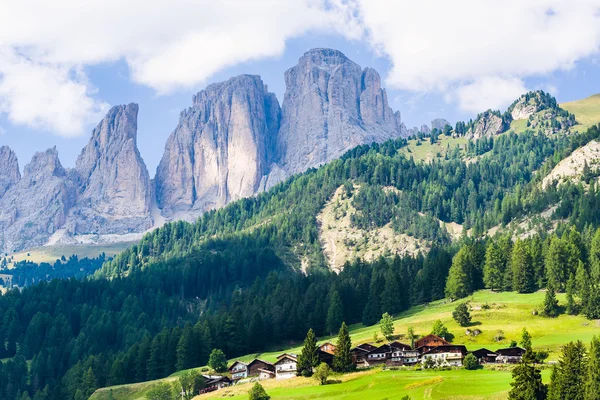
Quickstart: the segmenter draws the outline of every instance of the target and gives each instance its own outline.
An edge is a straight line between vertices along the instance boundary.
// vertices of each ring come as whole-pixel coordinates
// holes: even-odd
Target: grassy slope
[[[465,335],[465,329],[458,326],[450,315],[458,303],[446,303],[439,301],[413,308],[399,315],[394,321],[396,332],[403,341],[408,327],[413,326],[417,334],[424,335],[429,333],[435,320],[440,319],[455,336],[453,342],[465,344],[470,351],[484,346],[493,349],[509,346],[511,340],[519,340],[522,328],[526,326],[533,337],[534,347],[550,351],[550,360],[557,360],[561,345],[577,339],[587,342],[598,332],[598,321],[587,321],[584,317],[562,315],[554,320],[532,315],[532,310],[539,307],[543,301],[544,291],[531,294],[497,293],[481,290],[468,299],[473,307],[487,303],[491,309],[472,312],[473,326],[481,330],[482,334],[475,338]],[[465,396],[449,398],[487,399],[504,398],[510,381],[510,373],[486,370],[477,372],[458,371],[438,372],[387,371],[374,374],[359,374],[344,378],[344,384],[322,387],[314,387],[315,383],[309,380],[295,379],[290,383],[268,382],[269,392],[277,398],[303,399],[321,397],[352,399],[365,395],[364,391],[369,389],[369,394],[376,393],[376,398],[396,398],[410,382],[423,381],[442,375],[443,382],[431,382],[406,393],[422,399],[425,389],[435,399],[461,394]],[[109,390],[113,390],[115,400],[128,400],[143,399],[145,393],[152,383],[147,382],[99,390],[91,399],[98,400],[107,399]],[[379,331],[378,326],[367,327],[357,324],[350,327],[354,344],[371,341],[374,333]],[[240,357],[243,361],[256,357],[271,361],[284,351],[300,353],[300,344],[279,347],[268,352]],[[505,340],[495,343],[494,338],[501,329]],[[246,391],[248,386],[241,386],[234,389]],[[559,301],[564,304],[564,295],[558,295]],[[323,338],[322,342],[331,339],[336,338]],[[292,388],[284,385],[300,386]],[[470,386],[469,382],[478,383]]]
[[[600,94],[596,94],[584,99],[560,104],[560,107],[576,115],[576,120],[581,124],[578,130],[584,130],[591,126],[600,122]]]
[[[68,246],[62,245],[41,247],[17,253],[11,254],[15,262],[26,260],[37,263],[45,262],[49,263],[53,263],[63,255],[67,258],[74,254],[81,258],[93,258],[97,257],[104,252],[109,258],[130,247],[132,243],[124,242],[126,243],[118,243],[102,245],[78,245]]]
[[[412,156],[415,161],[432,161],[435,157],[436,159],[438,152],[443,159],[449,144],[449,149],[453,150],[457,144],[463,149],[466,145],[468,141],[465,137],[456,138],[448,137],[444,135],[440,135],[437,142],[432,145],[428,139],[422,140],[420,145],[417,145],[418,139],[410,140],[407,147],[400,151],[408,157]]]

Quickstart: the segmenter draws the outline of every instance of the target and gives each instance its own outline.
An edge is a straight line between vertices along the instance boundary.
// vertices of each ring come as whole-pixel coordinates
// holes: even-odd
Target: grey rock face
[[[431,121],[431,129],[438,129],[439,131],[443,131],[444,127],[447,125],[452,126],[448,121],[442,118],[437,118]]]
[[[429,135],[431,132],[431,128],[427,125],[423,124],[420,129],[420,131],[422,134]]]
[[[53,233],[65,223],[68,211],[75,201],[76,193],[74,185],[59,160],[57,150],[53,148],[46,151],[36,153],[30,163],[25,166],[23,178],[8,190],[0,200],[0,249],[7,251],[20,250],[25,248],[43,245]]]
[[[151,188],[149,175],[137,147],[137,126],[138,104],[131,104],[113,107],[93,131],[91,139],[78,158],[76,164],[79,191],[76,205],[70,212],[67,225],[67,232],[75,234],[121,234],[144,231],[152,226],[152,220],[150,216],[151,200]]]
[[[472,139],[478,139],[486,137],[487,138],[492,137],[504,132],[505,128],[503,123],[502,118],[494,114],[489,110],[478,116],[474,123],[474,126],[467,131],[466,137]]]
[[[282,107],[282,121],[277,143],[278,161],[287,174],[293,174],[328,162],[340,156],[349,149],[361,144],[384,141],[401,135],[400,115],[393,112],[388,104],[386,92],[381,87],[379,74],[371,68],[362,69],[339,51],[328,49],[313,49],[303,55],[296,66],[286,71],[285,75],[286,89]]]
[[[169,138],[165,147],[165,153],[157,169],[156,180],[157,203],[165,216],[192,219],[204,211],[225,205],[229,201],[252,195],[259,190],[261,181],[268,172],[274,158],[274,145],[280,118],[280,108],[275,95],[269,92],[259,76],[242,75],[224,82],[211,85],[194,97],[193,106],[182,112],[178,126]]]
[[[8,146],[0,146],[0,198],[13,186],[21,179],[21,176],[16,155]]]

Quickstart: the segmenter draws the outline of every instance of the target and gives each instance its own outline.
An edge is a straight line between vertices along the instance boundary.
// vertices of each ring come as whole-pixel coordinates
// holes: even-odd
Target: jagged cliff
[[[259,76],[253,75],[242,75],[224,82],[211,85],[194,97],[192,106],[181,113],[179,124],[169,138],[165,147],[165,152],[156,172],[156,187],[157,203],[165,216],[192,219],[206,210],[222,206],[233,200],[252,195],[258,191],[261,180],[267,173],[274,158],[274,142],[279,127],[280,107],[274,94],[269,92]]]
[[[17,157],[13,151],[7,146],[0,146],[0,199],[5,194],[7,190],[14,186],[21,178]]]
[[[282,121],[277,143],[278,163],[287,174],[293,174],[328,162],[340,156],[346,151],[360,144],[383,141],[401,135],[400,114],[392,111],[388,104],[386,92],[381,88],[379,74],[371,68],[362,69],[339,51],[328,49],[313,49],[304,54],[297,65],[285,72],[286,91],[282,105]]]
[[[43,152],[36,153],[29,164],[25,166],[22,179],[8,190],[0,200],[0,250],[7,252],[45,244],[49,236],[64,225],[68,211],[75,203],[76,195],[76,190],[72,180],[59,161],[56,147]]]
[[[150,216],[151,198],[152,193],[148,171],[137,147],[137,126],[138,104],[131,104],[113,107],[92,132],[92,137],[77,159],[75,171],[78,179],[78,196],[76,205],[70,212],[66,228],[69,233],[77,234],[102,233],[120,234],[144,231],[152,226],[152,220]]]

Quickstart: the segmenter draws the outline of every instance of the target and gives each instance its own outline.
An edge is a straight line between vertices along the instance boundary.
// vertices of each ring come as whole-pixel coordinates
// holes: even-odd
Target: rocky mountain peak
[[[56,147],[54,147],[42,152],[36,152],[29,163],[24,168],[23,180],[31,186],[43,179],[46,179],[52,177],[57,177],[61,178],[66,176],[66,172],[59,159]]]
[[[78,157],[76,164],[79,192],[76,206],[71,211],[67,228],[69,232],[80,234],[85,233],[126,233],[143,231],[152,225],[150,214],[152,192],[148,172],[137,147],[137,125],[138,105],[132,103],[113,107],[93,131],[89,142]]]
[[[312,49],[304,54],[299,60],[297,65],[287,70],[285,74],[286,89],[282,107],[282,118],[277,147],[279,164],[290,175],[331,161],[357,145],[374,142],[380,142],[398,136],[402,133],[400,115],[393,112],[389,106],[386,93],[381,87],[379,74],[375,70],[368,68],[364,70],[339,51],[330,49]]]
[[[274,157],[274,142],[279,128],[280,114],[279,104],[274,94],[269,92],[267,87],[258,75],[241,75],[222,82],[210,85],[193,97],[193,106],[182,112],[178,125],[167,141],[164,155],[157,169],[156,180],[157,202],[164,215],[171,217],[184,213],[184,218],[191,219],[209,209],[222,206],[230,201],[253,195],[259,188],[261,180],[268,172]]]
[[[6,193],[6,191],[16,184],[21,178],[18,162],[18,160],[14,152],[7,146],[0,146],[0,198]]]

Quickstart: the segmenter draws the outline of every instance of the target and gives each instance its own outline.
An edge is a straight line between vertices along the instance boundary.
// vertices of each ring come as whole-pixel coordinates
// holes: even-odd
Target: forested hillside
[[[160,378],[177,370],[205,364],[211,348],[222,348],[230,358],[262,349],[268,344],[301,339],[310,327],[319,335],[335,332],[342,321],[374,324],[383,312],[396,313],[414,305],[446,297],[459,298],[481,288],[527,292],[547,287],[557,291],[570,291],[574,301],[569,312],[582,312],[591,319],[600,315],[598,284],[600,280],[600,234],[595,233],[600,223],[600,198],[593,170],[579,183],[549,184],[542,190],[542,179],[567,155],[600,136],[598,126],[582,134],[547,134],[533,130],[481,138],[464,148],[449,149],[444,156],[427,163],[416,161],[401,150],[409,144],[406,138],[355,148],[338,160],[296,176],[255,197],[237,201],[220,210],[208,212],[195,223],[173,222],[145,236],[139,243],[103,265],[91,279],[55,280],[8,292],[0,298],[0,358],[9,359],[0,364],[0,398],[11,399],[87,399],[96,387]],[[382,257],[372,261],[350,260],[339,274],[331,272],[321,244],[317,216],[337,189],[342,187],[356,211],[350,223],[366,230],[390,224],[393,230],[427,241],[429,250],[415,256]],[[464,232],[461,239],[452,241],[443,223],[461,224]],[[507,226],[518,222],[516,230]]]

